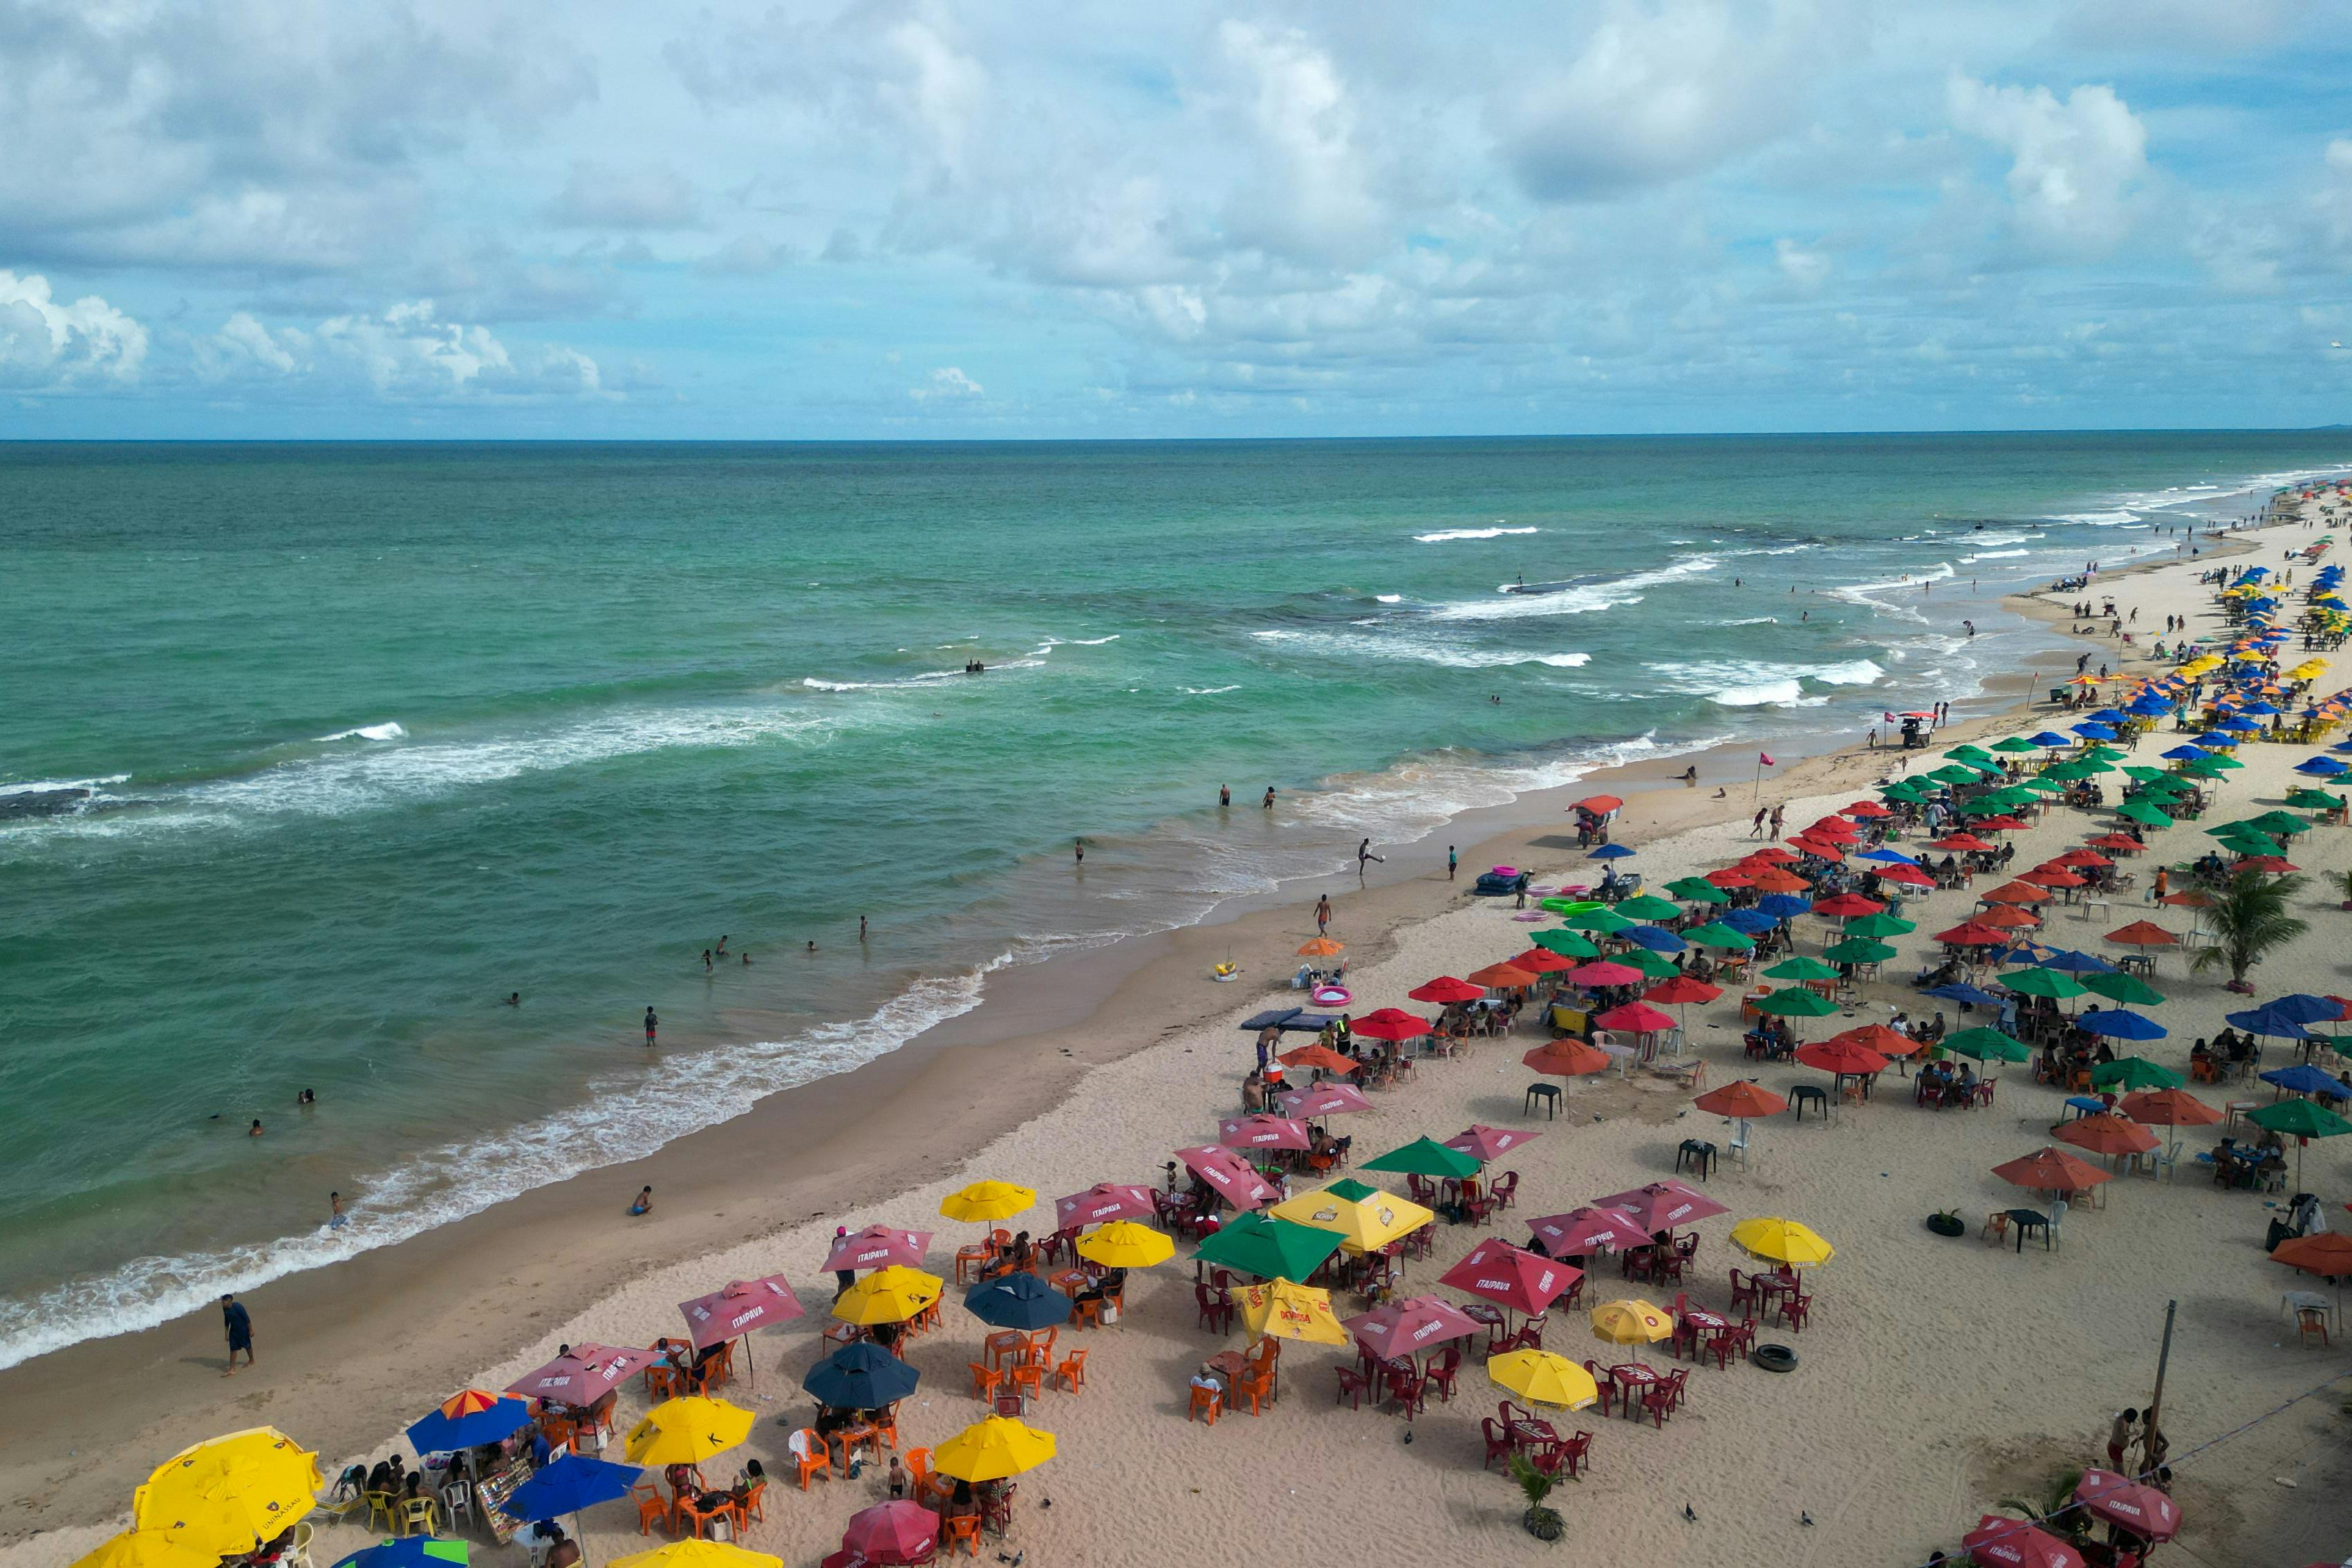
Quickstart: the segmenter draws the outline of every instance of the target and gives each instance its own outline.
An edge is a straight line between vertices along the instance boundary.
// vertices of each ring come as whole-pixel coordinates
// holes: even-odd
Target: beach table
[[[1059,1272],[1050,1277],[1049,1283],[1073,1299],[1090,1283],[1090,1275],[1082,1268],[1073,1268]]]
[[[824,1329],[822,1338],[836,1350],[869,1338],[866,1326],[840,1322]]]
[[[2301,1290],[2288,1290],[2282,1293],[2282,1312],[2291,1316],[2304,1310],[2315,1310],[2320,1312],[2328,1324],[2331,1338],[2337,1330],[2336,1302],[2333,1297],[2318,1292]]]
[[[2021,1255],[2023,1244],[2030,1231],[2038,1230],[2042,1236],[2046,1252],[2051,1247],[2052,1224],[2048,1215],[2040,1212],[2023,1208],[2013,1208],[2005,1212],[2016,1238],[2016,1251]]]
[[[1612,1378],[1621,1391],[1620,1413],[1630,1415],[1638,1420],[1640,1416],[1642,1394],[1661,1381],[1657,1372],[1644,1364],[1637,1363],[1612,1367],[1609,1371]]]
[[[1002,1331],[987,1336],[982,1342],[989,1366],[997,1367],[1008,1357],[1018,1359],[1026,1352],[1031,1343],[1029,1333],[1020,1331]]]
[[[1461,1309],[1465,1316],[1491,1331],[1504,1327],[1507,1322],[1507,1315],[1492,1302],[1478,1300],[1464,1304]]]
[[[1703,1308],[1691,1308],[1681,1313],[1681,1322],[1695,1331],[1692,1341],[1696,1360],[1704,1356],[1706,1347],[1719,1334],[1729,1331],[1734,1326],[1727,1318]]]
[[[1522,1451],[1559,1445],[1563,1441],[1550,1421],[1528,1415],[1513,1418],[1507,1425],[1506,1435],[1512,1447]]]
[[[2103,1112],[2107,1109],[2105,1102],[2096,1098],[2084,1096],[2072,1096],[2065,1100],[2065,1109],[2068,1113],[2063,1120],[2071,1121]]]

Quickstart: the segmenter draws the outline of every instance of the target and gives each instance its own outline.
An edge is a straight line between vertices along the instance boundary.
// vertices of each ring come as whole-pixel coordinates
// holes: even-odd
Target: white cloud
[[[1792,284],[1803,289],[1816,289],[1829,279],[1831,272],[1831,261],[1827,255],[1816,248],[1809,248],[1786,236],[1774,240],[1775,259],[1780,272]]]
[[[2016,226],[2031,243],[2059,254],[2102,254],[2120,244],[2132,222],[2131,198],[2147,172],[2146,129],[2111,86],[2078,86],[2063,101],[2047,88],[1997,87],[1956,74],[1947,87],[1949,115],[1956,129],[2003,147],[2013,158],[2006,181]]]
[[[1365,151],[1360,143],[1356,106],[1332,58],[1300,32],[1228,19],[1217,30],[1223,60],[1239,79],[1239,109],[1255,158],[1255,173],[1231,195],[1224,212],[1232,237],[1242,243],[1320,261],[1362,255],[1379,237],[1383,209],[1369,190]]]
[[[927,383],[909,389],[908,396],[919,403],[964,401],[984,397],[984,388],[958,367],[949,366],[935,369]]]
[[[486,327],[443,319],[430,300],[395,304],[377,313],[335,315],[307,328],[269,328],[247,312],[234,313],[217,331],[194,345],[198,373],[210,382],[296,383],[325,390],[360,392],[380,401],[536,400],[611,397],[595,360],[562,344],[509,344]]]
[[[650,166],[620,169],[583,161],[574,161],[564,186],[545,209],[548,220],[562,226],[634,231],[694,227],[700,224],[700,199],[691,181],[670,167]]]
[[[102,384],[123,385],[138,382],[150,344],[146,328],[94,293],[68,303],[55,300],[47,277],[0,269],[0,386],[29,390]]]

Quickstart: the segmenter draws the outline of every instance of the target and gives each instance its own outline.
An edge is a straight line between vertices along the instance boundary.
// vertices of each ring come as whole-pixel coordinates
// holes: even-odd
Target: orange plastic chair
[[[1188,1412],[1188,1423],[1197,1415],[1204,1417],[1207,1425],[1214,1426],[1223,1407],[1222,1394],[1216,1391],[1195,1384],[1190,1388],[1191,1398]]]
[[[968,1363],[973,1381],[973,1397],[983,1402],[993,1399],[1004,1376],[1003,1373],[978,1363]]]
[[[1042,1394],[1045,1372],[1045,1367],[1034,1362],[1024,1362],[1012,1366],[1009,1376],[1012,1387],[1034,1397]]]
[[[1042,1363],[1050,1363],[1052,1353],[1058,1337],[1059,1327],[1053,1327],[1031,1335],[1029,1345],[1031,1358]]]
[[[1073,1300],[1071,1321],[1072,1327],[1101,1328],[1100,1314],[1101,1300],[1097,1298]]]
[[[2324,1346],[2330,1343],[2326,1310],[2322,1308],[2303,1307],[2298,1309],[2296,1313],[2299,1339],[2305,1342],[2315,1331]]]
[[[812,1428],[804,1428],[795,1435],[804,1438],[808,1450],[806,1458],[787,1449],[788,1456],[795,1462],[800,1486],[803,1491],[808,1490],[812,1475],[816,1474],[831,1479],[831,1452],[824,1439]]]
[[[1081,1349],[1075,1351],[1052,1371],[1051,1377],[1062,1382],[1067,1391],[1074,1394],[1085,1385],[1084,1367],[1087,1351]]]
[[[898,1450],[899,1437],[896,1421],[896,1404],[883,1409],[876,1415],[871,1423],[878,1439],[886,1444],[895,1453]]]
[[[1262,1403],[1272,1398],[1273,1379],[1269,1371],[1255,1376],[1245,1376],[1235,1380],[1233,1385],[1233,1392],[1236,1405],[1242,1399],[1247,1399],[1252,1415],[1260,1415]]]
[[[763,1500],[767,1480],[763,1478],[749,1487],[741,1498],[732,1502],[731,1506],[736,1517],[738,1535],[747,1532],[753,1521],[764,1522]]]
[[[908,1495],[911,1500],[919,1505],[924,1504],[934,1481],[929,1468],[932,1450],[928,1447],[920,1447],[908,1451],[901,1457],[909,1478]]]
[[[941,1529],[947,1552],[951,1556],[955,1546],[961,1542],[971,1557],[977,1558],[979,1552],[981,1519],[975,1514],[949,1517],[943,1520]]]
[[[664,1524],[666,1533],[675,1533],[676,1522],[669,1504],[657,1489],[649,1483],[641,1482],[632,1488],[631,1494],[637,1505],[641,1536],[650,1535],[650,1524],[657,1520]]]

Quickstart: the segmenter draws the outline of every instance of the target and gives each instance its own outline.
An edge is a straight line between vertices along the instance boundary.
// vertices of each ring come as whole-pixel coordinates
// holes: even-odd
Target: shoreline
[[[1401,854],[1361,890],[1344,889],[1344,873],[1226,901],[1196,924],[996,973],[981,1005],[846,1073],[764,1096],[734,1119],[677,1140],[650,1156],[551,1184],[431,1232],[247,1292],[268,1363],[226,1384],[208,1374],[220,1362],[213,1322],[200,1312],[144,1331],[81,1342],[0,1373],[12,1409],[26,1412],[4,1466],[25,1506],[0,1533],[2,1542],[119,1512],[130,1482],[165,1454],[223,1427],[222,1394],[250,1419],[290,1426],[328,1458],[360,1450],[397,1423],[376,1392],[458,1386],[650,1271],[870,1206],[942,1175],[1076,1093],[1088,1068],[1114,1062],[1266,999],[1256,982],[1288,975],[1314,893],[1332,891],[1351,961],[1367,967],[1397,947],[1409,930],[1465,902],[1467,884],[1447,884],[1435,847],[1452,835],[1468,870],[1558,850],[1563,803],[1606,789],[1627,798],[1619,834],[1644,841],[1746,816],[1747,740],[1696,752],[1604,767],[1579,781],[1461,815],[1414,843],[1436,871],[1414,869]],[[1765,798],[1863,791],[1887,759],[1851,741],[1778,769]],[[1943,748],[2011,719],[2035,703],[2031,672],[1993,672],[1963,705],[1988,709],[1937,731]],[[2266,530],[2214,537],[2198,565],[2257,549]],[[2188,563],[2165,554],[2101,573],[2094,588]],[[658,1193],[653,1222],[633,1226],[620,1215],[639,1184]],[[2036,589],[2000,603],[2044,624],[2063,618]],[[1207,966],[1229,951],[1244,966],[1241,984],[1210,985]],[[1731,795],[1675,788],[1669,769],[1689,765]],[[123,1432],[125,1407],[141,1411],[135,1434]],[[79,1465],[73,1455],[95,1449],[109,1460]]]

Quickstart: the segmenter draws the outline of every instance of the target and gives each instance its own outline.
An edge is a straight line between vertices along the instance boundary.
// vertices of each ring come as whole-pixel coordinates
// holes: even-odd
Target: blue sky
[[[706,5],[16,0],[0,26],[0,437],[1026,437],[2309,425],[2345,422],[2352,359],[2352,11],[2291,0],[2084,0],[2078,4],[1665,0],[1483,7],[761,1]]]

